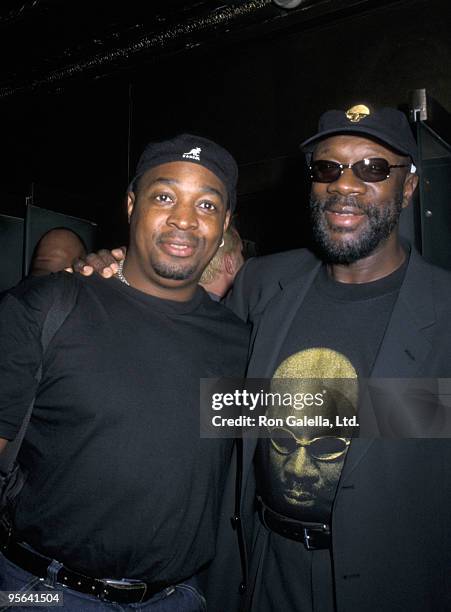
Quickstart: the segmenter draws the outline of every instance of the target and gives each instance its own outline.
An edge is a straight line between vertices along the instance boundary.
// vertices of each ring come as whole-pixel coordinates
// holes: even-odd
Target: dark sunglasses
[[[378,182],[383,181],[389,178],[391,169],[394,168],[411,167],[411,171],[415,173],[415,167],[411,164],[390,165],[388,161],[382,158],[366,158],[351,164],[341,164],[337,162],[326,160],[316,160],[309,166],[312,182],[329,183],[337,181],[345,169],[350,168],[356,177],[365,182]]]

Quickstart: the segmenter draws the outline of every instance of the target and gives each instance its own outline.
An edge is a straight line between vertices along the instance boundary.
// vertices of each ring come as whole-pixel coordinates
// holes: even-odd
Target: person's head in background
[[[86,257],[87,252],[85,244],[78,234],[72,230],[62,227],[58,227],[50,230],[43,235],[36,246],[33,255],[30,266],[30,275],[34,276],[45,275],[55,272],[61,271],[71,266],[75,259]]]
[[[218,301],[223,298],[232,287],[235,277],[244,262],[243,249],[243,243],[239,234],[235,227],[230,225],[224,234],[223,239],[224,243],[218,250],[216,254],[205,269],[199,282],[214,300]]]

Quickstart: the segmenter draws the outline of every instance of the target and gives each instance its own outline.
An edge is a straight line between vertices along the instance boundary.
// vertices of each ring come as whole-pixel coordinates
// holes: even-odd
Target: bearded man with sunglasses
[[[407,120],[401,112],[388,108],[375,111],[327,111],[320,119],[318,133],[302,144],[312,178],[310,205],[316,253],[303,249],[248,261],[238,276],[228,305],[253,327],[248,377],[271,377],[283,375],[293,378],[314,377],[313,373],[343,367],[347,377],[355,380],[449,378],[451,374],[451,274],[426,263],[414,248],[400,238],[398,228],[401,211],[408,205],[417,186],[417,148]],[[404,430],[388,439],[383,432],[373,437],[343,437],[337,456],[318,457],[307,431],[293,435],[292,427],[289,435],[269,441],[244,439],[241,514],[234,522],[244,532],[249,560],[249,573],[241,587],[247,612],[394,612],[400,610],[421,612],[451,609],[450,442],[445,439],[408,439]],[[399,406],[381,390],[377,396],[390,421]],[[408,417],[415,407],[406,394],[403,405]],[[232,608],[219,603],[216,609],[224,612]],[[226,547],[226,536],[219,545],[219,552]],[[234,566],[230,556],[225,566]],[[435,416],[435,405],[427,417]]]

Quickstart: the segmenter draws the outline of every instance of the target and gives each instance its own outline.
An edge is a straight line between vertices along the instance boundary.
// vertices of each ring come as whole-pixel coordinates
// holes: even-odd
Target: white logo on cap
[[[200,161],[200,154],[202,149],[199,147],[198,147],[191,149],[189,152],[183,153],[182,157],[184,158],[193,159],[199,161]]]

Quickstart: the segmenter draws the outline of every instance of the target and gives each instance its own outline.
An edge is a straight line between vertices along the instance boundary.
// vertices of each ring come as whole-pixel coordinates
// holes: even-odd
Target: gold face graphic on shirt
[[[337,426],[336,417],[342,422],[344,417],[350,418],[356,414],[358,393],[357,373],[351,363],[344,355],[327,348],[312,348],[292,355],[282,362],[274,374],[271,385],[271,391],[288,393],[293,397],[305,396],[322,398],[322,402],[296,410],[291,406],[271,408],[268,415],[284,422],[270,429],[270,438],[261,441],[259,453],[260,471],[266,480],[265,488],[269,494],[264,496],[271,507],[278,512],[305,521],[326,521],[330,512],[331,504],[350,442],[351,432],[350,427]],[[315,421],[315,425],[306,425],[306,418]],[[330,424],[323,426],[318,424],[325,422]],[[298,418],[304,423],[298,425]]]

